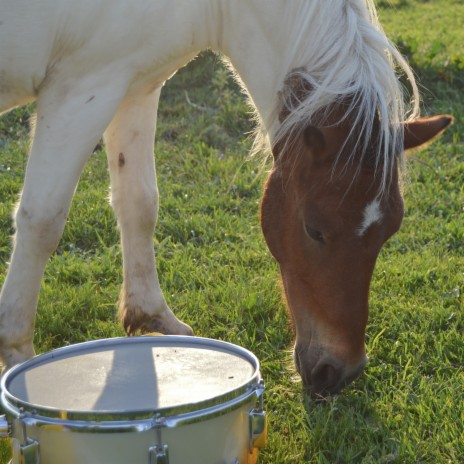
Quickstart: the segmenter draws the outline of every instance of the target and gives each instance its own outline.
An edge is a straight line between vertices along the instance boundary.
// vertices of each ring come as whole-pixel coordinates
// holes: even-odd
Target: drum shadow
[[[155,347],[148,343],[134,343],[136,344],[117,345],[111,350],[112,354],[111,366],[107,372],[105,384],[95,404],[95,411],[123,411],[128,412],[153,410],[158,408],[160,399],[158,377],[156,370],[155,353]]]

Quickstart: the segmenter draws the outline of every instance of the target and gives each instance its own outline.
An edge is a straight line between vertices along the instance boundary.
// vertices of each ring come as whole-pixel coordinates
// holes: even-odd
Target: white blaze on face
[[[383,214],[380,208],[380,201],[377,199],[375,199],[366,206],[363,215],[363,220],[361,226],[357,230],[357,235],[361,237],[365,234],[369,227],[375,223],[379,223],[382,220]]]

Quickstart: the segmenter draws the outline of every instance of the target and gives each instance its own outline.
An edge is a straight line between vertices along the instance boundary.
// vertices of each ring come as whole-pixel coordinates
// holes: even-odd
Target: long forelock
[[[388,183],[397,160],[401,166],[403,138],[400,122],[417,117],[419,104],[418,91],[412,71],[398,50],[390,43],[378,21],[373,0],[325,0],[320,2],[294,1],[286,5],[288,20],[297,20],[293,26],[295,37],[292,43],[293,56],[288,56],[288,73],[282,88],[279,106],[273,115],[274,121],[264,121],[267,127],[279,126],[271,144],[283,143],[298,134],[309,124],[320,126],[322,121],[331,121],[333,108],[343,103],[345,111],[343,118],[349,119],[352,125],[351,140],[352,151],[346,160],[345,156],[342,162],[360,166],[372,143],[377,148],[374,161],[376,172],[381,175],[380,194],[388,190]],[[409,82],[411,97],[409,106],[405,104],[404,91],[396,71],[405,75]],[[262,125],[258,128],[257,149],[267,142]],[[282,112],[288,113],[283,120],[277,121]],[[312,90],[301,94],[300,87]],[[378,127],[374,129],[374,123],[377,119]]]

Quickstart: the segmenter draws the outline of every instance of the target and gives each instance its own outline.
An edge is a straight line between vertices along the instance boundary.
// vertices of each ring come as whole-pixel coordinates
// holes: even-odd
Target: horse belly
[[[111,6],[111,0],[95,0],[91,2],[77,2],[73,0],[42,0],[38,3],[28,0],[0,1],[0,113],[38,97],[41,89],[46,86],[50,76],[58,69],[68,75],[77,75],[80,67],[82,74],[91,73],[100,57],[89,55],[88,46],[98,31],[109,26],[100,20],[105,17]],[[82,59],[90,61],[90,69],[82,64]],[[127,3],[127,0],[118,0],[117,4]],[[97,49],[103,57],[106,50]],[[105,43],[111,43],[110,37]],[[88,56],[82,57],[82,52]]]
[[[199,0],[172,4],[169,0],[98,0],[77,2],[73,0],[42,0],[38,3],[28,0],[0,1],[0,104],[0,113],[38,97],[41,91],[55,87],[59,83],[66,90],[78,81],[100,76],[110,80],[116,74],[126,80],[129,93],[145,85],[158,86],[208,44],[203,32],[205,27]]]
[[[53,43],[54,30],[52,26],[54,18],[50,13],[50,4],[55,2],[33,2],[25,0],[17,0],[13,2],[0,0],[0,113],[14,107],[32,100],[36,97],[37,90],[46,73],[48,57]]]

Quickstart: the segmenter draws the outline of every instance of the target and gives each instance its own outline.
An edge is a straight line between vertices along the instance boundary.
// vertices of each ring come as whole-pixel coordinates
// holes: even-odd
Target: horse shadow
[[[380,414],[371,393],[365,390],[354,390],[349,394],[341,395],[318,401],[305,400],[306,423],[310,440],[305,450],[305,462],[313,462],[315,448],[324,458],[323,462],[327,462],[339,464],[374,464],[396,462],[399,457],[401,444],[392,437],[392,433],[384,418]]]

